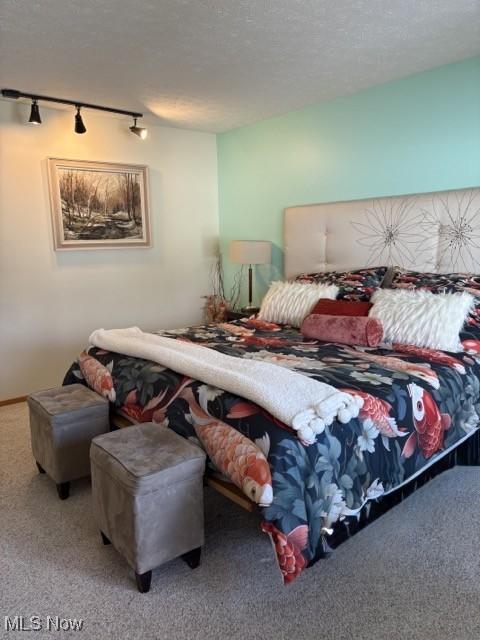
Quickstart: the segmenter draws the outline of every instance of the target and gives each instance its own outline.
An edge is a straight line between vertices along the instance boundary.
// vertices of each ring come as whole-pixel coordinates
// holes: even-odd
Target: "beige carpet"
[[[22,637],[18,632],[4,630],[4,616],[26,616],[39,615],[45,625],[47,616],[83,619],[84,625],[81,632],[32,632],[29,637],[123,638],[218,639],[345,639],[463,639],[480,637],[480,468],[457,468],[443,474],[338,549],[331,558],[306,571],[298,581],[285,589],[280,582],[268,539],[258,529],[258,516],[249,515],[214,493],[208,493],[206,503],[206,543],[202,565],[193,572],[179,559],[155,571],[150,594],[137,593],[131,572],[112,547],[103,547],[91,516],[89,481],[73,483],[70,500],[59,502],[53,483],[45,475],[39,476],[30,453],[27,410],[25,404],[0,408],[0,637]]]

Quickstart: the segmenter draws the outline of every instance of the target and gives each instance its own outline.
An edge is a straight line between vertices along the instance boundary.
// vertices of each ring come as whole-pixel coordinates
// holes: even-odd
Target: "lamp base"
[[[241,308],[241,311],[246,314],[251,314],[258,313],[260,309],[261,308],[252,305],[248,305],[246,306]]]

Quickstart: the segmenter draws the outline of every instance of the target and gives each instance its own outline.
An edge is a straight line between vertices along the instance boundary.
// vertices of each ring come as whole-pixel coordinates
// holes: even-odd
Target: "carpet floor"
[[[282,586],[268,538],[258,530],[259,516],[247,513],[211,491],[206,491],[206,542],[201,566],[193,571],[181,560],[173,561],[154,571],[151,592],[140,595],[136,590],[131,570],[111,546],[103,547],[91,513],[89,481],[73,482],[70,499],[59,502],[53,482],[37,472],[30,451],[27,405],[23,404],[0,408],[0,637],[14,637],[19,634],[5,629],[5,616],[37,616],[46,624],[47,616],[83,619],[82,632],[38,631],[33,637],[71,637],[103,639],[249,639],[388,639],[463,639],[480,637],[480,564],[479,541],[480,507],[480,468],[458,467],[441,475],[336,550],[328,560],[321,561],[288,587]]]

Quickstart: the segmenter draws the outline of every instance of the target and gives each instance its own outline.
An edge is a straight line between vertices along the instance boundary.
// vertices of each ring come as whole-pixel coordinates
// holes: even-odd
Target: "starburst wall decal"
[[[380,264],[404,266],[413,266],[418,258],[418,250],[419,240],[424,242],[427,238],[422,226],[424,216],[423,212],[415,208],[417,197],[406,197],[404,198],[389,198],[373,200],[371,206],[365,210],[365,223],[351,221],[351,225],[359,234],[357,243],[371,250],[367,266]]]
[[[424,216],[421,228],[429,234],[440,223],[437,253],[437,265],[442,268],[472,272],[478,272],[480,268],[480,191],[472,189],[458,192],[433,194],[432,199],[431,210],[422,209]]]
[[[358,234],[357,240],[358,244],[370,250],[367,266],[380,264],[395,265],[408,268],[420,263],[431,263],[436,269],[447,270],[463,270],[469,272],[480,270],[480,189],[472,189],[461,191],[437,193],[428,196],[408,196],[404,198],[385,198],[373,200],[370,206],[363,211],[364,222],[353,221],[349,222]]]

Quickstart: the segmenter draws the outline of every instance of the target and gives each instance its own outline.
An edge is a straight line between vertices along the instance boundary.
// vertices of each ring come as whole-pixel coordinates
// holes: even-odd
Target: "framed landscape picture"
[[[121,248],[151,247],[150,216],[148,202],[148,171],[146,166],[49,158],[48,168],[55,250]]]

